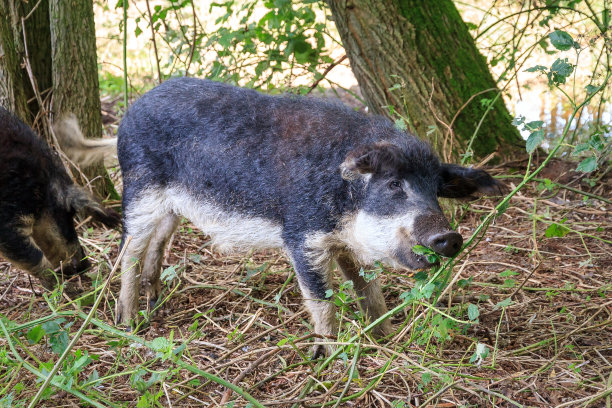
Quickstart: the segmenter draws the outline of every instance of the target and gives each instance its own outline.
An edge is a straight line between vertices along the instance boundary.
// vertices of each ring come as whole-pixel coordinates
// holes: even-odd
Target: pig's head
[[[47,202],[47,206],[41,215],[36,220],[33,227],[33,235],[34,239],[54,268],[61,269],[62,273],[68,276],[83,272],[89,268],[90,264],[80,244],[74,224],[74,217],[77,213],[83,217],[91,216],[93,220],[100,222],[109,227],[114,227],[120,223],[120,217],[116,212],[103,206],[83,189],[69,183],[64,185],[56,184],[52,186],[51,195],[52,199]]]
[[[449,257],[458,253],[464,242],[460,234],[452,230],[438,203],[438,197],[465,198],[477,193],[499,193],[500,186],[486,171],[449,164],[441,164],[429,146],[417,139],[408,138],[407,143],[399,145],[383,142],[362,146],[350,152],[341,166],[342,176],[358,184],[361,191],[358,208],[346,225],[347,239],[349,245],[362,262],[371,263],[378,260],[395,267],[400,266],[418,270],[432,265],[425,256],[414,253],[412,249],[415,245],[421,245],[429,248],[441,255]]]

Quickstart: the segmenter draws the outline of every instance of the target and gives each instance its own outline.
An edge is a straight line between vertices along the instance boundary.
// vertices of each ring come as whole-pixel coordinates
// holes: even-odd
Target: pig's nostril
[[[434,235],[430,238],[428,246],[434,250],[435,252],[448,257],[455,255],[460,249],[463,242],[461,235],[453,231],[450,232],[442,233]]]

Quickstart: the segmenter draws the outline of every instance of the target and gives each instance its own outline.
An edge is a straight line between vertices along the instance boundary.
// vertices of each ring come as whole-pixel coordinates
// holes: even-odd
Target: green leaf
[[[583,152],[588,150],[590,149],[590,145],[587,143],[580,143],[576,145],[573,152],[572,153],[573,156],[576,156]]]
[[[605,142],[602,139],[599,133],[594,133],[591,137],[588,142],[590,146],[594,148],[596,150],[602,152],[605,146]]]
[[[159,352],[163,352],[167,351],[170,346],[171,348],[170,342],[164,337],[160,337],[153,339],[150,344],[150,347],[154,350]]]
[[[484,359],[489,355],[489,351],[488,347],[484,344],[482,343],[478,343],[476,347],[476,349],[469,361],[471,363],[476,363],[477,367],[481,365]]]
[[[519,126],[525,122],[525,117],[522,115],[518,115],[520,116],[515,117],[512,122],[512,125],[517,126]]]
[[[471,303],[468,306],[467,310],[468,314],[468,318],[472,321],[474,321],[478,319],[479,315],[479,311],[477,306]]]
[[[544,131],[542,130],[538,130],[533,132],[532,132],[528,138],[526,144],[526,149],[528,153],[531,153],[542,143],[544,135]]]
[[[585,88],[585,89],[588,94],[592,94],[598,92],[601,88],[601,86],[587,85]]]
[[[509,207],[509,201],[506,201],[501,205],[497,211],[497,215],[500,215],[506,212]]]
[[[495,309],[508,307],[514,303],[511,299],[512,298],[507,298],[497,303],[494,307]]]
[[[68,345],[69,341],[68,335],[66,331],[62,331],[54,335],[50,336],[49,343],[51,344],[51,348],[54,353],[61,355],[65,350]]]
[[[503,285],[503,287],[510,288],[516,285],[516,280],[514,279],[505,279]]]
[[[422,381],[424,385],[428,385],[431,381],[432,378],[431,373],[427,372],[424,372],[422,375]]]
[[[407,126],[406,123],[403,118],[400,118],[395,120],[395,127],[400,130],[405,131],[407,130]]]
[[[429,275],[427,271],[419,271],[414,275],[414,279],[418,281],[423,281],[428,279]]]
[[[465,288],[469,287],[472,282],[473,278],[471,277],[467,278],[469,279],[461,279],[458,281],[457,282],[457,287],[461,289],[465,289]]]
[[[561,30],[557,30],[550,34],[549,33],[549,38],[553,46],[559,50],[563,51],[567,51],[573,47],[575,43],[572,37],[566,32]]]
[[[554,237],[563,237],[569,233],[570,231],[568,228],[563,225],[559,223],[553,223],[546,229],[545,233],[545,237],[549,238]]]
[[[543,126],[544,122],[542,121],[532,121],[525,124],[526,129],[531,131],[539,129]]]
[[[45,332],[41,325],[37,325],[29,330],[26,336],[30,344],[36,344],[44,337],[45,333]]]
[[[422,255],[434,253],[433,252],[431,249],[421,245],[415,245],[412,249],[412,251],[416,254]]]
[[[576,169],[578,171],[584,172],[587,173],[594,171],[597,167],[597,161],[596,157],[592,156],[587,158],[580,162]]]
[[[435,286],[434,284],[430,282],[431,283],[426,284],[422,289],[422,292],[426,299],[429,299],[433,293]]]
[[[503,278],[515,276],[519,274],[513,270],[507,269],[506,270],[500,273],[500,277],[505,277]]]
[[[566,82],[567,77],[569,77],[573,71],[574,67],[572,64],[568,62],[568,57],[563,59],[557,59],[552,65],[547,75],[550,85],[555,85],[562,84]]]
[[[177,270],[177,266],[175,265],[171,265],[171,266],[162,271],[160,278],[163,282],[170,283],[178,277]]]
[[[542,65],[537,65],[533,67],[531,67],[525,70],[527,72],[545,72],[547,71],[547,67]]]

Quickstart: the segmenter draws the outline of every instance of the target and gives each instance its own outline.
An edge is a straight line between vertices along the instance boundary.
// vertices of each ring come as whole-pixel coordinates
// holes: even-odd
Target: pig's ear
[[[80,215],[85,216],[91,216],[94,221],[98,221],[107,226],[112,228],[118,226],[120,223],[120,215],[113,210],[105,207],[95,199],[91,195],[80,188],[73,185],[68,188],[65,196],[67,207],[71,209]]]
[[[492,195],[498,195],[502,193],[503,186],[483,170],[463,167],[458,165],[450,164],[442,164],[438,188],[438,196],[449,198],[468,198],[477,193]]]
[[[353,180],[357,178],[361,175],[372,174],[390,169],[397,168],[405,158],[402,152],[398,147],[385,142],[361,146],[349,152],[343,163],[340,166],[342,177],[348,180]]]

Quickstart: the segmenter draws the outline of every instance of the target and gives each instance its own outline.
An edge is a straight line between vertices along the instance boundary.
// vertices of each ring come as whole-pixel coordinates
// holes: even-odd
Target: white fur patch
[[[414,222],[417,215],[417,212],[409,212],[393,217],[386,217],[376,216],[361,210],[345,219],[339,237],[356,256],[361,263],[366,264],[371,264],[376,261],[380,261],[394,267],[398,266],[393,257],[394,250],[400,246],[400,237],[402,233],[409,234],[413,229]]]
[[[157,220],[170,212],[187,218],[206,234],[210,235],[214,245],[219,250],[223,251],[274,248],[283,247],[282,232],[281,226],[266,219],[233,212],[224,211],[215,203],[197,198],[180,187],[172,187],[164,191],[158,190],[149,190],[143,194],[139,200],[131,206],[127,219],[127,228],[130,235],[139,235],[139,228],[148,228],[152,224],[157,224]]]

